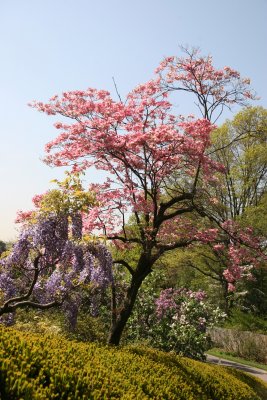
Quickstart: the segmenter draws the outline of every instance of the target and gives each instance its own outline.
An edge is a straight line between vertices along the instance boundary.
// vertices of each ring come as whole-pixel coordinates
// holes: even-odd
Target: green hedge
[[[199,362],[169,354],[149,349],[137,347],[119,348],[103,347],[93,344],[78,343],[61,338],[16,331],[11,329],[0,327],[0,386],[1,400],[68,399],[104,399],[144,400],[148,399],[199,400],[260,400],[267,399],[267,386],[259,381],[244,374],[217,366],[213,366]]]

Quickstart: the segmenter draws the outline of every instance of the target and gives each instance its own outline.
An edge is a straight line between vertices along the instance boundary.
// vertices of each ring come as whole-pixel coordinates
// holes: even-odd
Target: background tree
[[[204,202],[209,209],[209,214],[218,220],[224,221],[231,218],[237,221],[244,226],[252,226],[258,234],[266,237],[265,221],[266,207],[264,200],[266,194],[267,164],[267,111],[261,107],[249,107],[238,113],[232,121],[228,121],[214,131],[212,135],[212,146],[210,151],[214,160],[222,163],[225,167],[224,172],[217,174],[218,184],[209,187],[203,195]],[[228,251],[218,251],[211,246],[205,245],[186,252],[186,256],[182,260],[183,265],[189,265],[220,286],[225,312],[229,313],[230,307],[234,302],[235,297],[239,304],[242,297],[248,307],[248,298],[255,298],[255,304],[250,306],[261,310],[260,303],[265,304],[266,291],[264,294],[266,268],[264,264],[255,271],[250,270],[247,275],[251,277],[250,283],[239,283],[239,291],[243,296],[234,295],[229,289],[228,280],[225,276],[225,271],[229,262]],[[229,244],[226,237],[225,246]]]
[[[266,193],[267,175],[267,110],[261,107],[250,107],[243,110],[236,115],[232,121],[228,121],[219,128],[215,130],[212,136],[213,148],[213,157],[217,162],[221,162],[225,168],[224,172],[217,177],[221,183],[214,188],[216,198],[218,199],[218,206],[216,210],[224,221],[228,218],[235,219],[242,216],[247,208],[258,205],[262,197]]]
[[[54,125],[61,130],[60,135],[46,146],[47,155],[46,162],[54,166],[73,165],[73,171],[84,170],[92,166],[109,172],[109,176],[104,184],[91,186],[96,195],[99,206],[92,209],[84,219],[84,226],[90,232],[97,228],[102,229],[107,238],[118,246],[138,246],[139,252],[135,266],[122,261],[130,275],[130,281],[122,303],[114,309],[114,320],[109,339],[111,344],[118,344],[125,326],[133,308],[139,288],[146,277],[163,254],[174,249],[185,247],[195,241],[214,241],[220,227],[204,230],[185,216],[195,210],[198,220],[206,216],[205,206],[201,203],[203,188],[211,184],[215,171],[221,171],[223,167],[207,155],[210,144],[210,135],[214,127],[209,120],[217,110],[220,114],[222,109],[236,103],[242,104],[254,95],[248,90],[249,84],[248,79],[241,79],[238,72],[227,67],[219,71],[213,67],[211,57],[202,57],[194,50],[183,58],[177,59],[173,57],[165,59],[158,68],[156,78],[139,86],[128,94],[125,102],[113,100],[107,91],[93,89],[63,93],[62,97],[54,96],[49,103],[36,102],[32,104],[35,108],[50,115],[58,115],[66,117],[70,120],[70,124],[59,122]],[[190,92],[197,100],[204,119],[182,119],[173,114],[169,95],[173,90]],[[127,230],[126,221],[129,212],[134,215],[137,231],[133,234]],[[241,243],[239,237],[232,232],[231,236],[232,240]],[[175,172],[175,185],[170,182]]]
[[[250,311],[266,318],[267,312],[267,265],[266,260],[261,263],[257,269],[252,271],[254,279],[248,282],[243,283],[244,292],[244,296],[241,297],[239,302],[242,309],[246,311]],[[263,242],[266,252],[267,223],[267,195],[265,192],[261,197],[257,205],[247,207],[242,216],[241,221],[243,225],[252,226],[254,230],[258,235],[263,237]]]

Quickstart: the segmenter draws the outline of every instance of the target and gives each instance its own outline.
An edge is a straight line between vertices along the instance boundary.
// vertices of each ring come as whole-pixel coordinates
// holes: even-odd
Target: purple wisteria
[[[46,216],[42,214],[36,216],[36,220],[24,224],[18,240],[14,245],[9,255],[0,260],[0,322],[6,320],[1,315],[14,313],[17,308],[27,307],[44,309],[56,306],[62,306],[70,320],[71,326],[75,325],[80,304],[83,285],[90,283],[92,287],[105,288],[113,281],[112,268],[112,257],[105,245],[101,243],[93,243],[82,240],[82,216],[77,212],[69,217],[65,213]]]

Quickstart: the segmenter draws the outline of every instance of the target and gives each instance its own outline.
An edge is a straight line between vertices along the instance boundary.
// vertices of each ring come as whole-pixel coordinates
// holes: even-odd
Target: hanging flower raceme
[[[112,270],[112,258],[108,249],[101,243],[93,243],[82,240],[82,216],[76,212],[70,220],[65,214],[44,216],[35,212],[35,220],[24,224],[19,239],[14,245],[9,255],[0,260],[0,287],[2,302],[0,306],[0,315],[14,312],[19,307],[27,306],[37,308],[48,308],[52,306],[61,305],[74,322],[74,309],[78,312],[78,306],[72,307],[73,300],[77,306],[81,301],[79,290],[85,284],[105,289],[113,279]]]

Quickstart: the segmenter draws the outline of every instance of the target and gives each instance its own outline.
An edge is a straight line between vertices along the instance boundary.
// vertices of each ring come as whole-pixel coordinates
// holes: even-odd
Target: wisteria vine
[[[70,218],[65,214],[45,216],[40,214],[36,221],[24,225],[17,241],[8,255],[0,260],[0,292],[1,296],[0,311],[0,321],[10,323],[12,319],[9,314],[13,315],[16,309],[26,307],[45,309],[56,306],[61,306],[65,311],[70,321],[71,325],[75,324],[81,299],[81,293],[80,289],[85,283],[104,289],[113,281],[112,268],[112,257],[106,246],[100,242],[94,243],[82,240],[82,216],[77,212]]]

